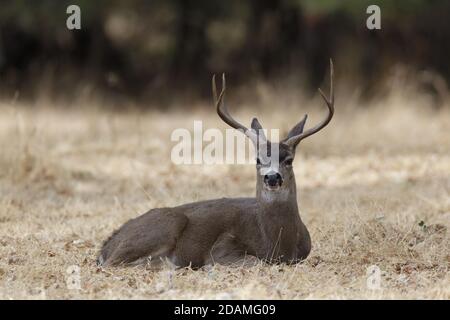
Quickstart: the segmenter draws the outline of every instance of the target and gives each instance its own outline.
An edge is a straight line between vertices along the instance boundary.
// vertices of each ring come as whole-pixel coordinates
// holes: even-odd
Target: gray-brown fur
[[[298,212],[296,184],[292,164],[298,143],[304,138],[315,133],[328,124],[334,112],[333,86],[331,85],[330,101],[322,94],[327,104],[329,112],[327,118],[318,125],[304,132],[306,117],[290,131],[286,139],[274,145],[278,151],[278,167],[274,169],[264,162],[257,163],[256,198],[224,198],[185,204],[177,207],[153,209],[142,215],[129,221],[111,235],[103,245],[98,261],[100,265],[106,266],[142,262],[148,258],[152,260],[167,259],[177,266],[186,266],[199,267],[212,263],[229,264],[240,262],[248,257],[256,257],[268,262],[278,262],[295,263],[307,257],[311,249],[311,242],[309,233]],[[229,114],[223,103],[225,84],[223,78],[223,89],[218,97],[213,79],[213,90],[219,116],[232,127],[242,130],[254,143],[259,157],[261,145],[266,144],[270,150],[271,142],[257,130],[262,128],[259,122],[254,118],[251,131],[233,119]],[[269,157],[276,156],[269,153]]]
[[[301,221],[296,206],[280,203],[264,203],[255,198],[223,198],[219,199],[188,204],[172,208],[154,209],[135,219],[130,220],[111,236],[105,243],[102,250],[100,259],[103,265],[116,265],[122,263],[131,263],[141,258],[152,256],[152,260],[166,256],[174,265],[198,267],[213,263],[230,264],[238,261],[248,255],[254,256],[268,261],[277,260],[287,262],[307,257],[310,249],[310,243],[309,234]]]

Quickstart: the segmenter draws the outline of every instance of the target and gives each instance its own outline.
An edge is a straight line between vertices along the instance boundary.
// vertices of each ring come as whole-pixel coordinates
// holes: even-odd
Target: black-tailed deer
[[[324,128],[331,120],[334,113],[333,65],[330,59],[330,95],[328,99],[319,88],[328,108],[328,114],[320,124],[304,131],[307,115],[291,130],[286,138],[278,143],[272,143],[267,140],[257,119],[253,119],[250,130],[232,118],[224,104],[225,86],[225,77],[223,77],[221,94],[217,96],[215,81],[213,76],[213,93],[218,114],[222,120],[232,127],[243,131],[256,145],[257,166],[256,198],[224,198],[192,203],[170,208],[162,208],[154,209],[124,224],[121,228],[114,232],[104,244],[98,259],[99,264],[105,266],[135,263],[165,259],[180,267],[188,266],[197,267],[212,263],[231,264],[242,261],[247,257],[256,257],[268,262],[279,262],[294,263],[306,258],[311,250],[310,235],[299,214],[297,200],[296,183],[292,165],[295,155],[296,148],[300,141]],[[261,161],[262,149],[269,151],[268,158],[277,157],[277,167],[272,166],[270,161]],[[277,149],[276,153],[270,152]]]

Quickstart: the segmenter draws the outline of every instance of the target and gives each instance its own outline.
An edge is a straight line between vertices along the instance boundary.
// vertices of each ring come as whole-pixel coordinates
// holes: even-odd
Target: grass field
[[[355,101],[338,99],[336,103],[337,113],[330,126],[301,144],[294,164],[302,218],[311,232],[313,248],[306,262],[294,266],[261,264],[250,268],[231,268],[218,265],[198,271],[185,269],[154,271],[141,267],[99,269],[95,264],[95,258],[103,240],[121,224],[151,208],[225,196],[250,196],[254,194],[255,172],[251,165],[177,166],[170,162],[170,132],[179,127],[192,128],[194,119],[203,119],[205,128],[225,128],[209,105],[199,105],[187,110],[114,112],[84,104],[67,109],[41,102],[32,106],[3,102],[0,109],[0,298],[51,299],[205,298],[220,299],[260,298],[264,299],[345,298],[428,298],[450,299],[450,110],[433,111],[426,106],[427,100],[396,95],[364,108],[355,108]],[[302,117],[305,110],[310,111],[310,125],[316,122],[325,109],[318,99],[304,102],[301,108],[288,99],[272,109],[280,100],[265,96],[259,108],[252,104],[230,107],[238,118],[249,123],[252,115],[256,113],[264,126],[286,130]],[[380,289],[367,287],[368,268],[375,265],[381,270]],[[73,265],[79,267],[80,290],[66,284],[77,275],[68,273]]]

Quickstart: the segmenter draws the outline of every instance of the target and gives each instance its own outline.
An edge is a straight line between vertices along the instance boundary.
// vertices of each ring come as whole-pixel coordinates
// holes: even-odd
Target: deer
[[[222,90],[218,96],[214,75],[212,79],[212,88],[216,111],[221,119],[231,127],[244,133],[253,143],[256,149],[256,197],[224,198],[195,202],[172,207],[152,209],[146,213],[125,223],[104,242],[97,260],[98,265],[103,267],[133,265],[165,260],[177,267],[199,268],[212,264],[230,265],[239,264],[247,259],[273,263],[295,264],[307,258],[311,250],[311,240],[309,232],[299,214],[296,185],[293,164],[297,147],[302,140],[313,135],[328,125],[334,114],[333,62],[330,58],[330,93],[328,98],[319,87],[318,91],[324,100],[328,110],[326,117],[314,127],[304,131],[307,115],[290,130],[285,138],[277,142],[270,142],[265,136],[259,121],[253,117],[250,130],[234,119],[230,114],[223,99],[226,91],[225,74],[222,75]],[[277,166],[273,166],[271,160],[275,155]]]

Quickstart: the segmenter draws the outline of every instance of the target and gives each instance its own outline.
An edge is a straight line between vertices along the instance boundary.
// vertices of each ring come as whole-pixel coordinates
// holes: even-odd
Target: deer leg
[[[149,257],[153,260],[169,256],[175,247],[188,221],[187,217],[181,213],[167,212],[164,210],[151,210],[151,211],[135,219],[130,220],[114,233],[104,244],[98,259],[98,265],[107,266],[123,264],[125,265],[138,262],[147,262]]]
[[[254,256],[247,254],[245,246],[236,239],[233,235],[228,233],[224,233],[216,240],[209,253],[209,256],[205,260],[205,264],[218,264],[232,266],[249,266],[254,265],[260,262],[260,260]]]

